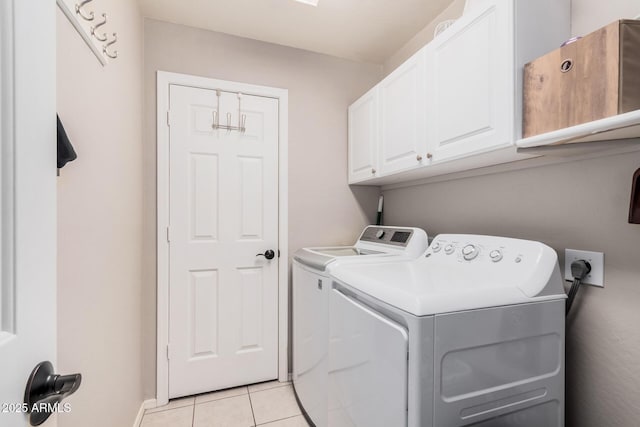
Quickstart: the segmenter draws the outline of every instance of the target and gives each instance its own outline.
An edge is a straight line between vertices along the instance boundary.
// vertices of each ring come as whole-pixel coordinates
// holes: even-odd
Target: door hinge
[[[170,360],[171,356],[170,355],[170,346],[168,343],[166,348],[167,356],[167,360]]]
[[[280,251],[278,248],[278,258],[280,258],[281,254],[280,256]]]
[[[168,243],[170,243],[170,228],[168,225],[166,228],[166,238]]]
[[[168,110],[167,113],[167,126],[171,126],[170,114],[170,110]]]

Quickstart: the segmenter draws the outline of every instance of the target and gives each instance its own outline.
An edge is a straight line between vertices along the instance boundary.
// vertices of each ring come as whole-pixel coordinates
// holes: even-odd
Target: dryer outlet
[[[578,260],[586,260],[591,266],[591,272],[583,279],[582,284],[604,287],[604,253],[600,252],[596,252],[570,249],[565,249],[565,279],[573,282],[573,277],[571,273],[571,263]]]

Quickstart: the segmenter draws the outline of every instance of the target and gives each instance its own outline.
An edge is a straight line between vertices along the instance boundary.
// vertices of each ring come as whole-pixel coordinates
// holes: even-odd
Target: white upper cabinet
[[[380,128],[381,138],[379,146],[380,171],[383,176],[396,172],[418,167],[427,161],[426,154],[427,141],[426,136],[425,110],[426,106],[425,87],[425,49],[422,49],[388,76],[379,84],[380,98]]]
[[[427,59],[426,75],[427,111],[429,150],[433,152],[433,162],[439,162],[493,149],[512,145],[515,139],[514,128],[514,116],[515,84],[514,61],[513,6],[512,2],[501,0],[491,0],[483,3],[483,7],[465,15],[431,43],[431,49]]]
[[[349,136],[348,149],[348,180],[350,184],[364,181],[378,176],[377,163],[379,133],[378,118],[378,87],[375,87],[350,106],[348,110],[348,132]]]
[[[349,182],[373,185],[397,183],[520,160],[529,156],[517,152],[515,143],[521,135],[523,71],[524,64],[556,48],[570,37],[570,0],[475,0],[460,18],[349,108]]]

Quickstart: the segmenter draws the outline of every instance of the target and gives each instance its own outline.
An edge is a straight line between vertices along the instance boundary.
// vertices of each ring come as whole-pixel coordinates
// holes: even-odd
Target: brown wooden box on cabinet
[[[525,65],[524,72],[524,88],[523,137],[528,137],[640,109],[640,20],[619,20],[576,41],[558,49]]]

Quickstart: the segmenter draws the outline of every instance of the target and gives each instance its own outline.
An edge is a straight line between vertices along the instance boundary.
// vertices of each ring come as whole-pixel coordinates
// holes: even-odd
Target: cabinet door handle
[[[374,168],[372,168],[371,171],[372,174],[375,174],[376,173],[376,169]]]
[[[419,153],[416,157],[416,160],[419,162],[423,160],[423,158]]]
[[[430,153],[427,153],[426,155],[427,159],[431,160],[433,157],[434,156]]]

